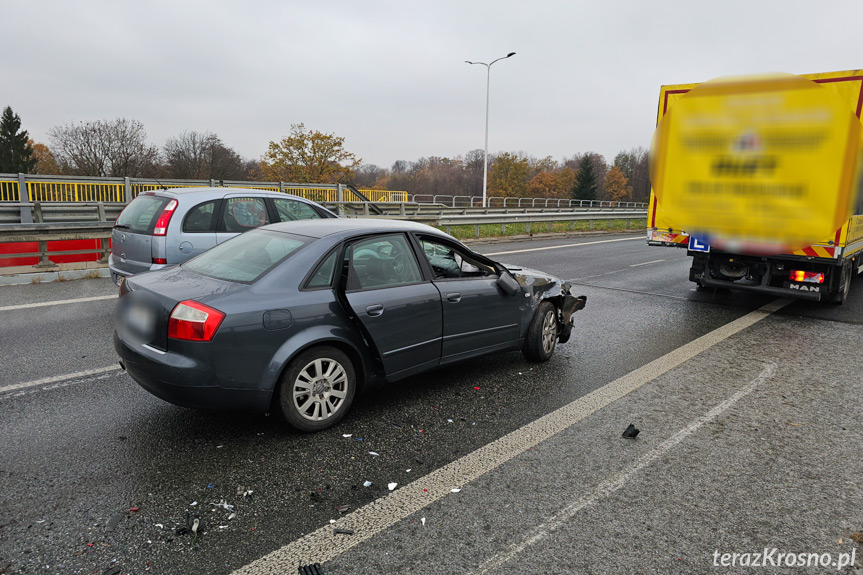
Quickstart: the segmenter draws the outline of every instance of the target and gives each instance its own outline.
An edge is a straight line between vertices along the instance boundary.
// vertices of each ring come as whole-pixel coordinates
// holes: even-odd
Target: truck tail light
[[[156,223],[153,234],[156,236],[166,236],[167,228],[172,216],[178,205],[177,199],[172,199],[165,207],[161,213]]]
[[[186,300],[177,304],[169,317],[168,334],[169,338],[190,341],[201,341],[206,342],[211,341],[225,317],[225,313],[195,301],[191,300]]]
[[[155,264],[162,264],[166,265],[168,263],[167,262],[166,258],[159,258],[153,257],[152,259],[152,263]]]
[[[824,280],[824,276],[823,272],[815,272],[800,270],[790,270],[789,279],[795,282],[799,282],[823,284]]]

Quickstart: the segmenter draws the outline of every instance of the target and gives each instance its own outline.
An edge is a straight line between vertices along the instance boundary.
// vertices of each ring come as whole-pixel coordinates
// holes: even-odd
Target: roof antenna
[[[157,178],[153,177],[152,180],[153,178],[156,182],[163,190],[167,191],[168,189],[165,185],[160,182]]]

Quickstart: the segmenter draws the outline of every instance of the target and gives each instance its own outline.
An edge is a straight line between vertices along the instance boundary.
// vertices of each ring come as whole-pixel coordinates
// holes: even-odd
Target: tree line
[[[49,143],[34,142],[21,127],[21,118],[7,106],[0,118],[0,173],[151,178],[280,181],[299,183],[346,183],[360,187],[406,191],[413,195],[482,196],[484,151],[475,149],[454,158],[431,156],[411,161],[397,160],[389,169],[366,163],[345,148],[345,139],[334,134],[310,130],[303,124],[293,124],[288,135],[279,140],[270,141],[266,151],[260,159],[247,159],[225,144],[216,133],[188,131],[167,139],[161,148],[149,144],[145,127],[138,120],[123,118],[72,123],[53,127],[49,132]],[[602,155],[592,152],[576,154],[558,161],[550,157],[538,159],[523,152],[489,154],[488,195],[495,196],[593,199],[620,201],[647,201],[650,191],[647,150],[641,146],[617,154],[610,166]]]

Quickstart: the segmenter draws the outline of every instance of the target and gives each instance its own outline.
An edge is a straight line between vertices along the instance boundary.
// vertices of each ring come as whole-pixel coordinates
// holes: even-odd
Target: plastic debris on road
[[[426,522],[426,518],[424,517],[422,517],[421,520],[422,525],[425,526]]]
[[[380,454],[376,452],[370,450],[369,455],[374,456],[379,456]]]
[[[223,508],[227,511],[233,511],[234,507],[233,505],[227,504],[226,500],[222,499],[219,503],[210,503],[210,505],[217,507]]]
[[[226,518],[229,520],[234,520],[232,519],[236,518],[236,513],[232,513]]]
[[[105,531],[108,532],[112,532],[117,526],[121,520],[125,517],[125,513],[117,513],[110,517],[107,521]]]
[[[194,506],[198,505],[198,502],[197,501],[193,501],[190,505],[190,506]]]
[[[458,493],[462,490],[459,488],[453,488],[452,487],[451,492],[456,493]]]
[[[365,481],[363,484],[363,487],[370,487],[372,484],[373,483],[369,481]]]
[[[398,483],[394,482],[390,483],[389,482],[388,487],[389,491],[393,491],[398,485]]]
[[[245,487],[241,485],[237,486],[237,487],[235,495],[237,496],[241,496],[243,495],[245,491]]]
[[[622,436],[624,438],[635,439],[640,432],[639,428],[638,430],[632,423],[623,431]]]
[[[342,437],[344,438],[348,438],[352,437],[353,434],[343,434]]]
[[[336,507],[337,511],[341,514],[341,513],[345,513],[349,509],[349,505],[340,505]]]

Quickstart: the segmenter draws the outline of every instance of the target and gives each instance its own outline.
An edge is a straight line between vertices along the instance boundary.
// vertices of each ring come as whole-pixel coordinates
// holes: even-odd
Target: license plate
[[[126,320],[130,329],[145,337],[149,337],[153,335],[155,324],[155,315],[151,309],[141,305],[135,305],[129,308]]]

